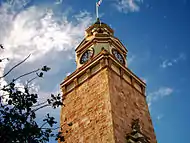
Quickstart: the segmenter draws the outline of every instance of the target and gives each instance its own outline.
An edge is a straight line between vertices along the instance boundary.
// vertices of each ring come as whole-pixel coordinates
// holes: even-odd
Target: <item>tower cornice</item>
[[[100,71],[105,68],[107,68],[112,71],[119,75],[121,78],[125,79],[125,80],[128,84],[132,86],[139,92],[144,96],[145,96],[145,90],[146,84],[132,72],[124,65],[123,65],[112,56],[114,55],[108,54],[110,53],[105,50],[101,50],[103,51],[101,52],[92,59],[89,61],[84,65],[79,68],[74,72],[70,75],[66,77],[62,83],[61,84],[60,83],[63,94],[63,96],[66,96],[66,94],[73,90],[88,79],[89,78],[90,78]]]

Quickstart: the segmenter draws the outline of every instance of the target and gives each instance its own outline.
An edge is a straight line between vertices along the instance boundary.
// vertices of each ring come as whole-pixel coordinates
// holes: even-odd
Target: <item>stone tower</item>
[[[127,50],[118,38],[114,37],[114,31],[106,24],[99,21],[99,18],[93,25],[86,29],[85,38],[76,49],[76,57],[77,69],[61,83],[61,88],[63,93],[64,103],[65,106],[61,108],[61,114],[60,123],[63,130],[62,134],[64,135],[66,143],[157,143],[151,119],[145,97],[145,83],[127,68],[127,61],[125,60],[127,55]],[[72,123],[72,126],[68,126],[68,123]]]

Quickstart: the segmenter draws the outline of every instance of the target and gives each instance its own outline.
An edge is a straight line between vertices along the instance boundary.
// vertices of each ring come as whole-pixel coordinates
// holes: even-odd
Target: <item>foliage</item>
[[[24,143],[41,143],[48,142],[51,136],[64,141],[64,138],[59,131],[58,135],[54,133],[53,130],[59,130],[59,127],[53,128],[56,123],[55,118],[48,113],[43,120],[42,126],[36,122],[36,112],[44,108],[49,106],[55,109],[56,108],[63,105],[62,100],[60,94],[57,95],[51,94],[50,98],[45,101],[41,102],[38,101],[39,94],[33,93],[30,89],[30,83],[37,78],[42,78],[45,72],[49,72],[50,68],[44,65],[42,68],[31,71],[13,79],[10,83],[8,83],[2,87],[0,86],[0,142],[3,143],[17,143],[15,142]],[[22,78],[29,75],[36,75],[26,82],[28,83],[22,87],[17,87],[15,83],[18,79]],[[14,66],[6,73],[0,77],[0,85],[1,85],[1,79],[5,78],[12,71],[27,60],[30,56],[29,56]],[[8,58],[3,58],[5,59],[0,59],[0,63],[7,59]],[[2,45],[0,45],[0,50],[4,49]]]

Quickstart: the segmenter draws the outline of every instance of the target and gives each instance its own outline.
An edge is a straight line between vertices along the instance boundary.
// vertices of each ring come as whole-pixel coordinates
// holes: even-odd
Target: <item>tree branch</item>
[[[36,105],[31,106],[33,107],[37,107],[42,105],[48,102],[46,101],[43,102]]]
[[[41,69],[37,69],[32,71],[19,76],[19,77],[16,78],[12,80],[14,80],[14,82],[19,79],[25,76],[29,75],[33,73],[35,73]]]
[[[37,76],[27,81],[27,85],[28,84],[37,78],[39,77]]]
[[[43,129],[47,129],[56,130],[62,127],[57,127],[55,128],[40,128]]]
[[[44,105],[38,108],[31,110],[34,112],[35,112],[45,107],[49,106],[51,105],[47,104],[45,105]]]
[[[2,62],[4,60],[9,60],[9,58],[2,58],[1,60],[0,58],[0,62]]]
[[[30,55],[28,56],[22,61],[17,64],[10,69],[7,73],[0,77],[0,79],[5,77],[14,69],[26,61],[30,56],[32,54],[28,54]]]
[[[42,129],[43,126],[47,124],[47,122],[46,122],[42,124],[40,128]]]
[[[40,70],[41,69],[37,69],[32,71],[19,76],[20,77],[18,77],[14,79],[13,80],[13,81],[6,85],[1,89],[0,90],[1,90],[7,87],[13,82],[14,82],[23,77],[31,74],[36,72]]]

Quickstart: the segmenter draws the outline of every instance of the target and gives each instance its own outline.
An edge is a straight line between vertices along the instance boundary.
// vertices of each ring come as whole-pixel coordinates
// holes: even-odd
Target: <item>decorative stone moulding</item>
[[[146,136],[146,135],[141,132],[141,127],[139,122],[140,120],[138,119],[136,119],[132,121],[131,126],[132,131],[126,135],[126,137],[127,143],[150,143],[150,138]]]
[[[126,67],[119,62],[111,55],[105,50],[103,49],[101,53],[94,57],[92,61],[88,62],[84,65],[79,68],[73,73],[67,77],[65,79],[61,84],[61,88],[64,96],[75,88],[77,88],[81,84],[90,78],[94,75],[99,71],[105,68],[114,72],[119,76],[125,80],[128,84],[132,86],[139,92],[143,95],[145,96],[145,90],[146,84],[135,75]]]

